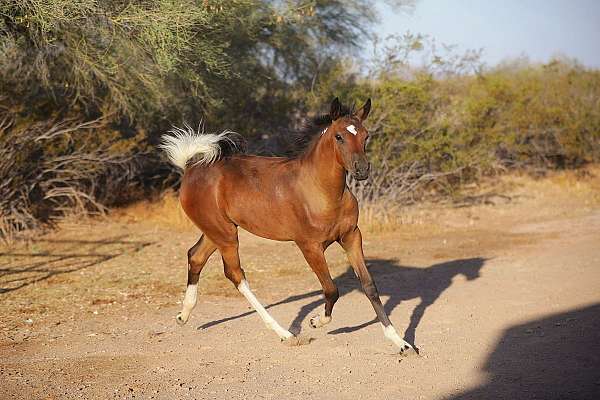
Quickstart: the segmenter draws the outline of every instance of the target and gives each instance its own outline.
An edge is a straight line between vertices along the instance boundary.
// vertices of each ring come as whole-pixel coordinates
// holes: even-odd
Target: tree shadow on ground
[[[54,276],[70,273],[91,267],[102,263],[126,253],[136,252],[153,243],[146,242],[123,240],[127,235],[125,235],[99,240],[37,240],[35,246],[51,248],[53,250],[22,252],[14,251],[0,252],[0,295],[6,293],[21,289],[34,283],[46,280]]]
[[[433,265],[424,268],[399,265],[396,259],[370,259],[366,260],[369,269],[377,285],[380,295],[387,298],[384,307],[388,315],[403,301],[418,298],[420,302],[413,311],[410,319],[410,323],[405,332],[404,337],[411,344],[415,342],[416,330],[426,311],[452,283],[453,278],[458,275],[464,275],[467,280],[477,279],[486,259],[482,258],[471,258],[454,260]],[[306,317],[322,305],[324,301],[321,297],[321,290],[316,290],[304,294],[292,296],[267,306],[266,308],[314,297],[318,298],[302,306],[290,326],[289,330],[296,334],[300,333],[302,324]],[[340,293],[340,298],[356,290],[360,290],[360,286],[352,268],[348,267],[346,271],[334,279]],[[340,328],[329,332],[329,334],[349,333],[363,328],[378,321],[373,319],[359,325]],[[242,314],[202,324],[198,329],[203,329],[252,314],[254,310]]]
[[[488,375],[487,382],[479,387],[447,398],[455,400],[480,399],[600,399],[600,303],[590,306],[552,315],[513,326],[504,331],[498,343],[482,368]]]

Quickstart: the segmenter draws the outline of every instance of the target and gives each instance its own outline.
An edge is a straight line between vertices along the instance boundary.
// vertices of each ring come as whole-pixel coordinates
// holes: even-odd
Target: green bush
[[[368,124],[373,134],[369,146],[376,173],[366,184],[351,183],[363,200],[407,201],[431,187],[442,193],[451,193],[463,183],[512,168],[543,169],[576,167],[600,159],[600,73],[563,59],[542,66],[519,62],[487,69],[479,64],[479,51],[459,54],[420,35],[403,35],[375,48],[376,58],[361,62],[358,51],[369,46],[369,30],[376,18],[371,0],[278,1],[256,0],[203,1],[195,0],[19,0],[0,2],[0,236],[7,237],[16,231],[49,222],[71,210],[99,210],[147,197],[177,183],[178,177],[155,148],[159,137],[173,124],[206,122],[209,130],[232,129],[249,138],[251,148],[274,152],[271,141],[262,141],[260,137],[281,138],[308,110],[323,111],[334,96],[359,103],[371,96],[374,106]],[[429,60],[417,68],[409,62],[415,52]],[[395,5],[412,2],[394,0]]]
[[[329,94],[342,93],[358,102],[368,96],[373,98],[373,113],[369,120],[372,136],[369,148],[376,172],[379,167],[386,176],[381,178],[380,185],[364,191],[367,200],[379,198],[383,193],[406,193],[404,186],[410,187],[412,192],[426,183],[432,183],[438,192],[451,193],[463,183],[510,169],[519,168],[537,172],[558,168],[575,168],[587,163],[600,161],[600,71],[587,69],[569,60],[555,60],[545,65],[520,63],[479,70],[476,74],[448,73],[438,74],[427,66],[415,69],[402,64],[397,70],[376,70],[367,78],[339,70],[322,79],[316,92],[323,94],[316,102],[322,102]],[[390,190],[389,185],[396,186],[396,191]]]
[[[251,139],[289,124],[299,101],[298,93],[312,81],[314,68],[325,59],[355,48],[374,17],[369,0],[358,0],[342,3],[336,0],[279,2],[255,0],[202,1],[198,0],[9,0],[0,3],[0,153],[3,158],[0,162],[0,232],[5,236],[14,230],[36,226],[39,221],[49,221],[71,209],[101,209],[158,191],[174,179],[155,147],[159,137],[174,124],[207,122],[211,129],[235,129]]]

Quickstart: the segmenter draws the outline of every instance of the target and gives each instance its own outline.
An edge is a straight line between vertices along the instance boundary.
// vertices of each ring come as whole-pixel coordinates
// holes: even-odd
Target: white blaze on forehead
[[[350,125],[346,127],[347,130],[354,135],[357,135],[357,133],[356,129],[354,125]]]

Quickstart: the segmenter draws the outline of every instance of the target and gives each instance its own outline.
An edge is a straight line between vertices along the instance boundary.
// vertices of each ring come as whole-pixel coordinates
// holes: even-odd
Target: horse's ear
[[[369,98],[361,108],[356,113],[360,120],[362,121],[366,120],[370,112],[371,108],[371,99]]]
[[[331,105],[329,114],[333,122],[334,121],[341,117],[342,111],[342,106],[337,96],[332,102]]]

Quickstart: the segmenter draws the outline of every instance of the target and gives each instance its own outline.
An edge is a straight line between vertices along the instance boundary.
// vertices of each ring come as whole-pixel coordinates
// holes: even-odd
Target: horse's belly
[[[268,239],[279,241],[294,241],[295,239],[293,234],[284,230],[278,229],[268,229],[272,227],[262,225],[260,226],[249,224],[242,223],[238,225],[245,230],[257,236],[262,237]]]
[[[335,236],[334,232],[337,224],[335,218],[312,218],[301,211],[295,209],[291,206],[278,204],[275,203],[266,209],[261,208],[253,210],[246,207],[238,212],[233,211],[229,216],[232,221],[245,230],[258,236],[272,240],[285,241],[311,241],[324,242],[328,240],[335,240],[330,236]]]
[[[249,232],[264,238],[281,241],[290,241],[295,240],[295,233],[297,226],[297,222],[293,220],[288,213],[275,205],[253,207],[253,204],[245,204],[231,207],[228,211],[228,217],[237,225]]]

